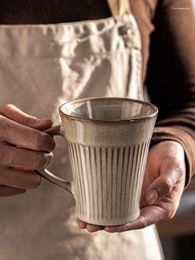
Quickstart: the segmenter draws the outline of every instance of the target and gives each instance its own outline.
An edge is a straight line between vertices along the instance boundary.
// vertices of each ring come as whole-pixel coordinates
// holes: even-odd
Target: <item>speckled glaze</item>
[[[64,131],[64,135],[67,140],[73,176],[73,188],[76,202],[77,214],[79,218],[89,223],[100,225],[118,225],[127,223],[136,219],[139,215],[141,190],[145,166],[148,150],[154,127],[158,110],[154,105],[145,102],[130,99],[114,98],[90,98],[70,102],[63,104],[60,108],[60,113]]]

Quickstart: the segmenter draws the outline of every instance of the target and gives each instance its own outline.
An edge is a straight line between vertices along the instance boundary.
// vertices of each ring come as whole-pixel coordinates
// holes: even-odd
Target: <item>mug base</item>
[[[101,226],[114,226],[123,225],[131,222],[137,219],[140,213],[140,210],[136,212],[125,218],[106,219],[94,218],[88,218],[79,214],[77,214],[77,217],[81,220],[89,224],[91,224]]]

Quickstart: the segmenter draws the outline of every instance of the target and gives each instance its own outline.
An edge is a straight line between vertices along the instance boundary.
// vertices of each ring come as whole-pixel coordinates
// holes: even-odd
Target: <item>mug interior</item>
[[[150,103],[142,101],[124,98],[86,98],[88,99],[83,99],[72,101],[66,103],[61,105],[60,110],[61,113],[66,116],[79,119],[91,120],[102,121],[118,121],[125,120],[138,119],[150,117],[154,117],[158,111],[157,107]]]

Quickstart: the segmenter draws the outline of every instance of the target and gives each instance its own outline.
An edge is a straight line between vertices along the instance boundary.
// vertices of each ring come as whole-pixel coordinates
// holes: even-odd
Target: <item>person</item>
[[[1,39],[0,46],[0,86],[1,92],[0,105],[0,194],[2,198],[0,203],[1,247],[1,258],[5,260],[16,259],[60,260],[93,259],[128,259],[138,260],[164,259],[154,224],[161,220],[172,218],[178,207],[184,189],[190,181],[195,171],[194,106],[195,86],[195,48],[194,13],[192,0],[137,1],[95,0],[87,1],[63,0],[45,1],[6,1],[2,0],[0,8],[1,23],[0,28]],[[159,107],[159,116],[153,136],[146,166],[141,202],[141,213],[137,220],[122,226],[112,227],[100,227],[79,221],[80,230],[75,220],[74,202],[66,192],[55,187],[40,177],[36,171],[49,165],[51,170],[71,182],[71,172],[65,142],[57,139],[57,149],[53,138],[43,131],[58,121],[57,108],[66,99],[71,100],[87,96],[122,96],[140,99],[147,98],[147,92],[150,101]],[[52,155],[53,149],[55,159],[51,165]],[[24,192],[36,188],[34,191]]]

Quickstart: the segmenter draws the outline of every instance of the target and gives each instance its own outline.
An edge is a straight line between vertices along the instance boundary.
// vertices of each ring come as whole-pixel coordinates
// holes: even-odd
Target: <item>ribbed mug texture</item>
[[[118,225],[127,223],[134,220],[138,217],[140,210],[140,198],[146,160],[150,141],[154,126],[154,120],[150,119],[138,121],[127,122],[122,124],[118,123],[94,123],[93,121],[83,122],[68,119],[70,120],[65,120],[64,127],[68,144],[70,159],[73,175],[73,189],[75,194],[77,215],[80,219],[89,223],[100,225]]]
[[[69,143],[69,149],[74,175],[74,189],[76,198],[77,210],[77,214],[79,218],[90,223],[101,225],[118,225],[126,223],[133,220],[139,216],[139,204],[143,173],[148,147],[148,142],[142,144],[120,147],[97,147],[78,145],[80,144]]]

